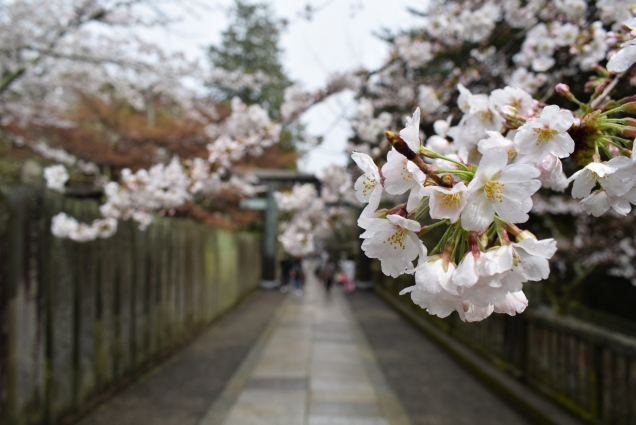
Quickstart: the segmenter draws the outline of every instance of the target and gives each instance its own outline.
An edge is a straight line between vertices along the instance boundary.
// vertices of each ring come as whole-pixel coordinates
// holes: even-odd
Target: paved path
[[[340,290],[335,290],[328,296],[312,276],[300,298],[291,294],[281,306],[275,318],[227,387],[225,392],[198,425],[405,425],[410,424],[394,394],[389,390],[370,350],[355,322]]]
[[[92,412],[78,425],[197,425],[201,418],[224,390],[226,385],[258,339],[275,313],[283,298],[282,294],[275,292],[265,292],[247,302],[223,318],[191,344],[127,389]]]
[[[262,293],[229,315],[181,352],[84,419],[80,425],[425,425],[529,425],[526,420],[448,356],[371,292],[357,292],[346,299],[338,287],[328,296],[311,275],[304,294],[284,296],[277,292]]]
[[[532,423],[507,404],[472,374],[461,367],[440,348],[409,322],[390,307],[374,293],[358,291],[348,297],[349,304],[368,340],[389,384],[402,402],[414,425],[528,425]]]

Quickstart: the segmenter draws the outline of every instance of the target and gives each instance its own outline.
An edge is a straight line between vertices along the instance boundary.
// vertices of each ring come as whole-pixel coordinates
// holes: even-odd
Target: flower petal
[[[483,192],[477,192],[469,197],[467,204],[461,215],[461,225],[465,230],[474,231],[480,231],[486,229],[494,219],[494,211],[493,203],[488,200]]]

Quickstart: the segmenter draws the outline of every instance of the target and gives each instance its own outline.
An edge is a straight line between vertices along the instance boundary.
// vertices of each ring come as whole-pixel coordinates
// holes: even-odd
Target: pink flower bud
[[[574,96],[571,91],[569,86],[565,84],[561,83],[560,83],[556,85],[556,90],[558,94],[570,100],[574,99]]]

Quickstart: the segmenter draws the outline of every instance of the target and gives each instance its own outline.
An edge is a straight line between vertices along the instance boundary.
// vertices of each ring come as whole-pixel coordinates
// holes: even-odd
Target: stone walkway
[[[390,391],[367,343],[359,329],[339,288],[328,294],[311,275],[302,296],[290,295],[279,308],[275,317],[218,399],[198,425],[406,425],[410,423],[395,395]]]
[[[338,286],[328,295],[320,284],[311,276],[302,296],[271,291],[258,294],[224,317],[187,347],[85,417],[78,425],[446,425],[531,425],[529,421],[490,391],[485,385],[456,363],[444,352],[373,293],[361,291],[346,297]]]
[[[111,399],[90,412],[78,425],[197,425],[203,416],[223,392],[230,380],[271,320],[285,297],[277,292],[264,292],[248,300],[221,319],[189,345]]]
[[[530,425],[534,423],[509,405],[470,372],[459,365],[448,354],[375,294],[371,292],[357,291],[346,299],[357,322],[368,339],[369,344],[389,384],[402,403],[413,425]],[[571,423],[555,420],[554,423]]]

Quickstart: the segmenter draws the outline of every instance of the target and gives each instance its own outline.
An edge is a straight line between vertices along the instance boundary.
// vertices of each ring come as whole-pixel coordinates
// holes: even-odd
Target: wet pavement
[[[221,320],[181,352],[87,416],[80,425],[178,425],[436,425],[489,424],[526,425],[530,423],[452,359],[372,292],[359,292],[346,296],[340,288],[334,288],[329,295],[310,273],[303,295],[263,292]]]

